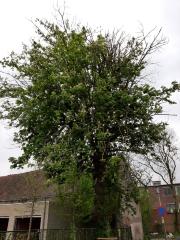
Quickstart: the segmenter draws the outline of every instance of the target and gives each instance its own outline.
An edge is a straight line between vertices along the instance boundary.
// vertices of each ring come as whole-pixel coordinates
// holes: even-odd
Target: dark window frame
[[[8,230],[9,219],[9,216],[0,216],[0,231],[3,231],[1,232],[6,231]],[[2,228],[1,222],[2,220],[6,220],[8,221],[4,222],[4,226]]]
[[[18,229],[21,224],[24,224],[22,223],[18,223],[18,219],[19,221],[24,219],[26,222],[27,220],[30,221],[30,216],[15,216],[14,229],[16,231],[21,230],[19,231],[24,230],[26,230],[24,231],[28,230],[28,226],[29,224],[27,221],[24,226],[27,225],[25,228],[26,229]],[[41,226],[42,216],[38,215],[37,216],[33,216],[32,219],[32,230],[40,230],[41,228]],[[39,219],[39,224],[38,222],[39,227],[34,229],[33,226],[33,220],[35,219]],[[19,226],[17,225],[20,224]]]
[[[165,196],[169,196],[172,195],[172,189],[168,186],[164,187],[163,188],[163,192]]]
[[[167,203],[166,206],[166,212],[169,214],[174,214],[175,210],[175,206],[176,208],[175,203],[171,202],[173,203]]]

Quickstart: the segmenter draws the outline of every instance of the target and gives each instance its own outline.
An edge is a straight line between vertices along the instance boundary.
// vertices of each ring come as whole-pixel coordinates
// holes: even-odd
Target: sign
[[[164,216],[166,212],[165,208],[161,207],[160,207],[156,210],[158,210],[158,215],[162,217]]]

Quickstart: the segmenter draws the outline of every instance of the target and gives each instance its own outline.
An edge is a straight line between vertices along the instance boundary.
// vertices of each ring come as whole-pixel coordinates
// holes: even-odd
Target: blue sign
[[[158,210],[158,215],[162,217],[164,216],[166,212],[165,208],[161,207],[159,207]]]

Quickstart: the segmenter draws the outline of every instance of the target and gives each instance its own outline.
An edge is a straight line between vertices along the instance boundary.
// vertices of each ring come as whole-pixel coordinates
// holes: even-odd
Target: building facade
[[[130,214],[129,212],[125,212],[124,216],[123,217],[123,223],[128,226],[131,226],[132,237],[133,239],[137,239],[138,240],[143,239],[143,230],[142,221],[141,212],[139,204],[134,204],[134,208],[135,212],[134,214]]]
[[[53,185],[48,186],[44,174],[40,171],[31,172],[0,177],[0,232],[28,231],[30,222],[32,218],[32,231],[41,232],[45,232],[41,239],[47,239],[47,232],[50,233],[54,230],[60,230],[64,229],[64,231],[71,228],[70,224],[72,221],[72,214],[71,209],[64,209],[56,198],[57,194],[57,188]],[[143,239],[143,235],[141,215],[140,210],[138,205],[134,204],[134,208],[138,211],[134,215],[127,213],[124,214],[123,220],[124,226],[128,226],[131,227],[132,234],[133,240],[139,240]],[[90,235],[86,239],[90,240],[94,239],[90,236],[91,231],[87,233]],[[69,233],[62,233],[67,235]]]
[[[153,185],[148,187],[148,188],[150,203],[151,218],[150,225],[151,232],[155,232],[166,231],[168,234],[169,232],[174,233],[175,231],[175,201],[174,197],[176,197],[176,200],[178,208],[177,210],[178,212],[178,226],[180,231],[180,185],[179,183],[175,184],[174,185],[173,187],[175,191],[175,196],[170,186],[168,185],[163,185],[158,181],[154,182],[153,181]]]
[[[46,184],[45,177],[41,171],[35,171],[31,172],[0,177],[0,231],[19,231],[28,230],[31,216],[32,216],[32,230],[53,229],[67,228],[69,219],[67,215],[64,217],[64,213],[59,204],[56,200],[56,190],[54,186],[49,186]]]

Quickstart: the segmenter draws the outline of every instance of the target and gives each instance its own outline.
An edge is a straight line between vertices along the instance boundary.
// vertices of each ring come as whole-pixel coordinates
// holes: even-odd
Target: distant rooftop
[[[161,185],[161,181],[152,181],[152,185],[154,186],[158,186]]]
[[[157,187],[160,186],[158,187],[163,186],[170,186],[170,184],[162,183],[160,182],[162,181],[152,181],[152,185],[147,186],[149,187],[153,187],[151,188],[156,187]],[[179,187],[180,183],[175,183],[172,185],[177,186],[178,185]]]
[[[43,172],[44,171],[38,170],[40,171],[34,171],[18,174],[16,174],[5,176],[0,177],[0,202],[20,202],[29,200],[33,198],[34,195],[37,199],[42,199],[50,197],[55,196],[55,188],[53,185],[47,186],[47,181]]]

